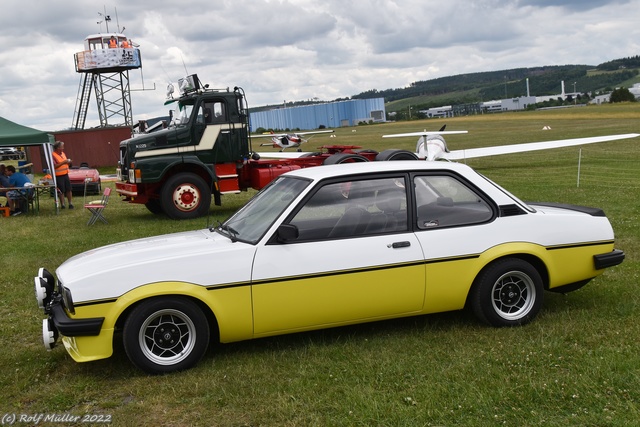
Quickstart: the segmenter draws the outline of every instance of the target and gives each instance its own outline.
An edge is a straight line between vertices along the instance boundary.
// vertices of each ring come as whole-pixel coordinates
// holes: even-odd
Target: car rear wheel
[[[476,316],[481,320],[493,326],[499,327],[523,325],[534,319],[540,310],[543,302],[543,288],[542,279],[538,271],[528,262],[515,258],[507,258],[490,265],[478,276],[472,290],[471,299],[471,306]]]
[[[143,302],[140,306],[136,307],[125,323],[123,333],[123,341],[125,350],[132,363],[146,372],[154,374],[165,373],[187,369],[193,367],[204,355],[208,347],[210,338],[209,325],[206,317],[202,311],[193,301],[179,297],[162,297]]]

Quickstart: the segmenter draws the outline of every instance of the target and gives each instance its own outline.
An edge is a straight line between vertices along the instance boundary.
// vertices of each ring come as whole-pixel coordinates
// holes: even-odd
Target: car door
[[[424,300],[425,274],[422,251],[415,235],[409,228],[407,213],[407,200],[405,176],[388,176],[351,181],[333,181],[322,185],[295,210],[283,223],[297,227],[299,238],[281,244],[273,239],[266,245],[259,247],[254,260],[252,289],[254,318],[254,335],[261,336],[393,317],[421,312]]]
[[[426,266],[426,279],[425,312],[440,312],[460,309],[464,307],[469,290],[482,265],[479,255],[496,241],[492,236],[500,234],[495,219],[498,212],[490,199],[468,182],[455,174],[434,171],[426,174],[414,175],[412,179],[416,202],[415,206],[416,230],[417,237],[424,251]]]

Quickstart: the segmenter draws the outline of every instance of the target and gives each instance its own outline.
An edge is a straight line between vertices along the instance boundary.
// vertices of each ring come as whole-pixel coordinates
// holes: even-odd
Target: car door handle
[[[404,241],[400,242],[395,242],[387,246],[390,248],[394,248],[395,249],[399,248],[408,247],[411,245],[409,241]]]

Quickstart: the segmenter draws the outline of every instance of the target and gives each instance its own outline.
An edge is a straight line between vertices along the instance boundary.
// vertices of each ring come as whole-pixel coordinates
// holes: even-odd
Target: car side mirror
[[[290,224],[281,224],[278,228],[276,234],[278,242],[284,243],[295,240],[299,237],[299,231],[297,226]]]

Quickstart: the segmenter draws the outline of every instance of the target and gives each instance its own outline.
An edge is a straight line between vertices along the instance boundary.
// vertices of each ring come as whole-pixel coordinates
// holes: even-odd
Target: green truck
[[[169,99],[165,104],[176,103],[175,115],[171,115],[167,128],[147,133],[141,133],[120,143],[117,173],[116,191],[126,202],[143,204],[154,214],[164,214],[173,219],[187,219],[207,215],[213,198],[216,205],[222,205],[222,195],[237,193],[252,188],[259,190],[278,176],[291,170],[327,164],[359,161],[388,160],[399,155],[409,158],[416,158],[415,154],[401,150],[389,150],[379,154],[372,150],[359,150],[360,146],[321,146],[321,152],[301,153],[293,158],[262,158],[252,151],[248,108],[244,91],[238,87],[231,89],[212,89],[202,84],[196,75],[191,75],[179,81],[180,97]]]

